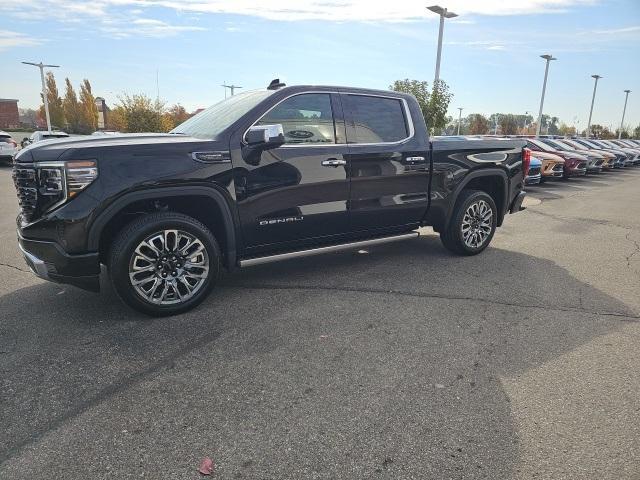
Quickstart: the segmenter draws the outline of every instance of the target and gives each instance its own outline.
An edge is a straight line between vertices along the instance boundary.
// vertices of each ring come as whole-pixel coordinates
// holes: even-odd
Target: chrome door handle
[[[425,162],[425,158],[421,156],[414,156],[410,157],[407,157],[406,160],[409,163],[420,163]]]
[[[334,167],[343,166],[347,164],[346,160],[332,158],[322,161],[322,165],[328,167]]]

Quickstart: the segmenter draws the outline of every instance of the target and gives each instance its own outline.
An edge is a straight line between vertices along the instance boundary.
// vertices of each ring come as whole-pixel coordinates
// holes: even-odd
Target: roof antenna
[[[276,90],[282,87],[286,86],[286,84],[282,82],[281,83],[279,79],[273,79],[270,83],[267,88],[267,90]]]

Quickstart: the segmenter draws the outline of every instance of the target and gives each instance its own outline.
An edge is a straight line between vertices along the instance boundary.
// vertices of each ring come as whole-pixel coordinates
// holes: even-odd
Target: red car
[[[557,150],[536,138],[527,138],[527,147],[534,151],[550,153],[554,154],[565,160],[564,166],[563,177],[565,179],[574,176],[579,176],[586,175],[588,161],[587,157],[573,152]]]

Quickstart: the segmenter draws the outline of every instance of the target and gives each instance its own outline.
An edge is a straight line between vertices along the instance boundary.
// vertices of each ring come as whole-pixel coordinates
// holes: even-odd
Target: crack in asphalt
[[[90,409],[99,405],[121,392],[142,382],[163,369],[171,366],[178,359],[218,339],[222,333],[218,331],[213,331],[198,338],[184,343],[182,347],[144,369],[127,376],[122,379],[103,388],[90,398],[72,407],[66,412],[38,425],[30,435],[12,447],[0,451],[0,465],[19,454],[23,449],[37,442],[48,433],[58,428],[68,421],[81,415]]]
[[[416,292],[370,288],[361,288],[345,286],[343,287],[332,287],[317,285],[289,285],[267,284],[256,285],[250,284],[234,284],[232,283],[218,288],[239,288],[261,290],[293,290],[342,291],[359,293],[387,294],[423,298],[428,298],[463,301],[474,301],[488,304],[524,308],[540,309],[546,311],[558,311],[615,317],[626,322],[636,322],[640,321],[640,316],[632,313],[618,312],[594,311],[586,309],[580,308],[556,306],[547,306],[535,304],[527,304],[495,300],[478,297],[461,296],[431,293]]]
[[[631,258],[635,255],[640,252],[640,244],[635,240],[630,238],[632,231],[629,231],[625,237],[625,239],[631,243],[635,246],[634,250],[630,255],[626,256],[627,264],[628,267],[631,268]]]
[[[0,262],[0,267],[6,267],[14,269],[24,273],[31,273],[30,271],[22,269],[22,268],[9,264]]]
[[[632,230],[634,227],[615,223],[608,220],[598,219],[592,219],[580,217],[565,217],[558,215],[529,208],[528,211],[535,214],[551,218],[558,221],[573,221],[582,222],[594,225],[601,225],[612,226],[620,228],[626,230]]]

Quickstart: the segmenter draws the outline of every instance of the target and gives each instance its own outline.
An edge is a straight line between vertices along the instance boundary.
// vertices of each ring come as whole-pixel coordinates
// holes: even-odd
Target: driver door
[[[349,226],[347,205],[349,194],[348,164],[346,159],[347,147],[344,141],[344,125],[340,100],[337,94],[329,92],[299,93],[281,101],[253,124],[268,125],[279,124],[283,126],[285,143],[279,147],[261,151],[244,150],[239,166],[234,163],[234,180],[238,208],[245,245],[249,251],[273,249],[275,245],[288,246],[304,240],[319,239],[347,232]]]

